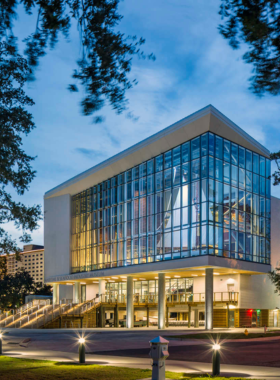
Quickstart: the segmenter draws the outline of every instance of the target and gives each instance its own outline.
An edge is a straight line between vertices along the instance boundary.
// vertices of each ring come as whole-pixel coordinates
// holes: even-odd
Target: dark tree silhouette
[[[69,85],[69,91],[78,91],[77,83],[83,86],[85,94],[81,104],[84,115],[89,115],[101,109],[107,101],[116,112],[120,113],[127,108],[127,100],[125,96],[126,91],[134,86],[138,82],[128,78],[132,63],[133,55],[142,58],[155,59],[153,54],[145,55],[141,48],[145,41],[142,37],[138,39],[134,36],[127,36],[115,29],[123,17],[118,12],[119,0],[21,0],[19,3],[22,4],[27,14],[37,13],[37,19],[33,34],[25,38],[26,47],[25,51],[30,67],[38,66],[39,59],[45,55],[49,47],[54,48],[61,34],[67,37],[73,21],[79,29],[82,48],[82,55],[77,63],[77,67],[74,71],[73,77],[77,82]],[[5,38],[12,35],[12,28],[17,16],[17,10],[18,2],[12,1],[0,0],[0,37]],[[97,116],[93,119],[99,123],[103,117]]]

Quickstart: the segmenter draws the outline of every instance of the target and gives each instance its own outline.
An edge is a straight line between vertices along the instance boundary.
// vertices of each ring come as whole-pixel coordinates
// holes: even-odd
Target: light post
[[[85,340],[84,338],[80,338],[79,341],[79,363],[81,364],[85,363]]]
[[[3,352],[2,351],[2,341],[3,337],[1,332],[0,334],[0,354],[1,356]]]
[[[220,345],[216,343],[213,346],[212,366],[212,376],[216,376],[220,374]]]

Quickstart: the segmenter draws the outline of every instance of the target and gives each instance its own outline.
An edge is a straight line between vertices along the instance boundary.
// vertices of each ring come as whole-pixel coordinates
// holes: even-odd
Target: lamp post
[[[213,346],[212,366],[212,376],[216,376],[220,374],[220,345],[216,343]]]
[[[79,341],[79,363],[81,364],[85,363],[85,340],[84,338],[80,338]]]
[[[1,332],[0,334],[0,354],[1,356],[3,352],[2,351],[2,339],[3,337]]]

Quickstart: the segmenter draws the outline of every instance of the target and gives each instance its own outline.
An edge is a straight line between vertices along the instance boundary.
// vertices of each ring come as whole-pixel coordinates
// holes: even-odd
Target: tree
[[[25,296],[29,294],[33,291],[34,287],[34,282],[33,278],[27,271],[23,270],[19,270],[15,275],[6,275],[0,283],[0,307],[5,309],[10,308],[17,308],[23,304]]]
[[[153,54],[146,56],[140,47],[146,42],[143,38],[138,39],[134,36],[127,36],[115,29],[123,17],[117,12],[119,0],[37,0],[33,1],[27,0],[20,0],[27,14],[37,13],[37,19],[33,34],[25,38],[26,47],[25,52],[28,58],[28,64],[32,67],[37,67],[40,58],[46,54],[48,47],[54,48],[60,35],[68,36],[72,20],[76,23],[79,30],[82,47],[82,55],[77,63],[77,67],[74,71],[73,78],[84,87],[85,95],[81,103],[84,115],[90,115],[99,110],[108,102],[118,114],[127,109],[127,100],[124,93],[136,84],[136,80],[130,80],[128,76],[131,70],[132,59],[135,55],[141,58],[155,59]],[[13,0],[0,0],[0,37],[5,38],[12,35],[12,29],[13,23],[17,16],[17,2]],[[78,87],[76,83],[69,85],[69,91],[78,91]],[[98,116],[94,118],[95,122],[102,121],[102,117]]]
[[[275,286],[275,293],[279,293],[277,294],[280,295],[280,267],[276,267],[275,270],[271,271],[269,274],[269,276],[272,282]]]
[[[42,285],[41,283],[35,283],[36,288],[35,286],[34,293],[35,295],[39,295],[52,296],[52,286],[46,284]]]
[[[249,79],[251,83],[250,89],[259,96],[265,93],[269,93],[273,95],[280,95],[280,4],[279,0],[222,0],[219,13],[222,17],[224,23],[219,26],[220,33],[229,41],[230,46],[234,49],[238,49],[243,41],[249,48],[243,56],[244,61],[253,65],[253,74]]]
[[[11,309],[19,307],[25,303],[25,296],[32,294],[39,295],[51,295],[51,286],[47,285],[43,285],[43,287],[41,283],[35,283],[33,278],[24,268],[20,268],[14,275],[6,275],[0,282],[0,308],[5,309],[11,308]]]
[[[31,166],[34,157],[29,156],[22,150],[22,135],[28,135],[35,126],[31,114],[25,108],[34,105],[34,101],[25,94],[23,87],[30,73],[30,69],[26,60],[17,53],[11,38],[8,42],[0,42],[0,255],[6,255],[12,252],[16,253],[17,260],[20,260],[19,254],[20,250],[17,244],[5,230],[2,225],[12,221],[17,229],[22,229],[21,242],[26,243],[30,242],[31,238],[27,231],[34,231],[38,226],[38,222],[41,217],[41,207],[37,205],[29,207],[19,202],[14,201],[9,191],[12,187],[18,195],[22,195],[28,190],[30,182],[34,179],[35,173]]]

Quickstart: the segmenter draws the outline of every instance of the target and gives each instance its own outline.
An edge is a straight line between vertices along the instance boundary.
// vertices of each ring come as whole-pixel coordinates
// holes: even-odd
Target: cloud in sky
[[[80,148],[76,148],[75,150],[82,155],[83,155],[88,158],[92,160],[92,159],[96,160],[97,159],[104,159],[102,158],[106,157],[106,153],[105,153],[102,151],[97,150],[93,149]]]
[[[191,1],[179,0],[153,1],[123,0],[119,6],[119,12],[125,16],[120,25],[121,32],[146,38],[144,48],[147,53],[153,52],[157,58],[155,62],[134,59],[131,78],[136,78],[139,84],[127,93],[129,100],[129,111],[117,116],[108,106],[99,112],[104,118],[103,123],[93,124],[92,117],[81,116],[80,102],[82,92],[72,93],[67,91],[68,84],[72,82],[71,76],[80,52],[79,37],[73,26],[68,43],[62,37],[56,48],[43,57],[36,73],[36,81],[28,85],[27,92],[37,103],[32,110],[37,127],[24,141],[24,147],[29,154],[38,156],[33,166],[37,171],[37,176],[26,195],[21,199],[28,204],[43,203],[43,194],[50,189],[175,122],[207,105],[212,104],[243,129],[272,151],[279,150],[280,133],[279,126],[279,113],[280,97],[265,96],[259,99],[248,90],[251,66],[243,62],[242,57],[244,49],[233,51],[219,34],[217,29],[220,19],[218,14],[220,1],[216,0],[207,1],[203,0]],[[15,34],[23,38],[33,31],[34,25],[22,12],[15,24]],[[43,226],[33,235],[34,243],[43,244]],[[273,195],[280,195],[280,187],[272,190]]]

